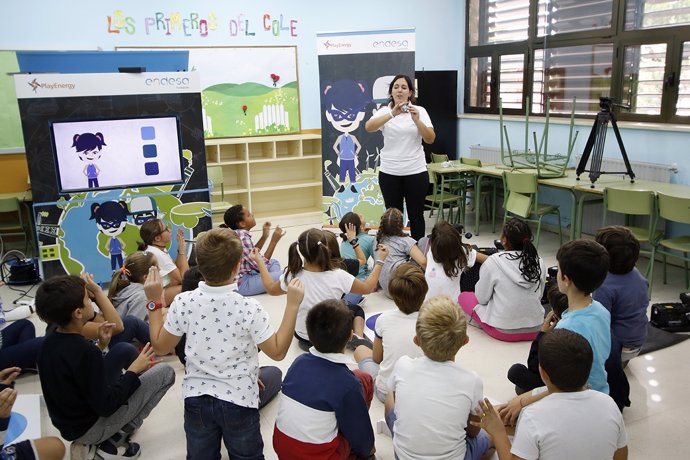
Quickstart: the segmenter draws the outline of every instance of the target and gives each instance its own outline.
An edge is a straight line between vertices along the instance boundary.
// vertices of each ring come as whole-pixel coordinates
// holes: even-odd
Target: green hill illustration
[[[259,83],[251,82],[239,84],[225,83],[211,86],[202,91],[202,103],[205,111],[204,124],[205,137],[230,137],[299,132],[299,116],[297,90],[297,81],[287,83],[279,87],[267,86]]]

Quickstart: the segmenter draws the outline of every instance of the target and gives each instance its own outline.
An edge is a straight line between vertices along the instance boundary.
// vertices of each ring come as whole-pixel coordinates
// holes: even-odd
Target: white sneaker
[[[71,460],[94,460],[95,458],[97,447],[96,445],[88,445],[75,442],[72,442],[70,446],[70,456]]]

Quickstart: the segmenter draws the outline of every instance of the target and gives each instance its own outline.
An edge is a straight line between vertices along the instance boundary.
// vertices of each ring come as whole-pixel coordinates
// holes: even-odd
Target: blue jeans
[[[266,289],[263,284],[260,273],[256,272],[248,272],[241,276],[238,282],[238,293],[243,296],[251,296],[261,294],[266,292]],[[270,259],[266,265],[266,267],[274,282],[279,279],[281,275],[281,268],[279,262],[274,259]]]
[[[263,443],[260,427],[260,418],[258,409],[239,406],[213,397],[208,395],[189,397],[184,399],[184,427],[186,436],[188,460],[217,460],[221,459],[220,444],[222,439],[228,452],[230,459],[264,459],[263,450]]]

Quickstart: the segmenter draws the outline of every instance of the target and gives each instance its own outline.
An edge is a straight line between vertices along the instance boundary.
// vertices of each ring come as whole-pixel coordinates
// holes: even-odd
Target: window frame
[[[537,36],[538,0],[529,0],[528,39],[519,41],[469,46],[469,11],[471,0],[466,0],[465,47],[465,58],[464,67],[465,82],[469,81],[471,58],[491,57],[490,106],[486,108],[469,106],[469,87],[465,84],[464,93],[464,113],[473,114],[499,114],[498,99],[500,92],[500,67],[502,55],[521,54],[525,55],[523,82],[522,107],[518,109],[503,109],[504,115],[525,115],[526,97],[530,98],[530,116],[543,116],[543,113],[536,113],[532,111],[535,50],[539,49],[598,44],[612,44],[613,48],[611,83],[609,95],[617,102],[622,100],[625,47],[657,43],[666,43],[666,58],[664,70],[664,81],[674,72],[675,80],[673,85],[663,84],[660,115],[636,114],[630,113],[622,109],[616,110],[616,117],[622,121],[683,124],[690,124],[690,116],[675,116],[675,107],[678,97],[683,45],[684,41],[690,43],[690,25],[672,26],[625,31],[625,0],[612,0],[611,27],[581,32],[571,32],[555,35]],[[569,115],[552,113],[552,117],[568,117]],[[690,74],[685,78],[690,80]]]

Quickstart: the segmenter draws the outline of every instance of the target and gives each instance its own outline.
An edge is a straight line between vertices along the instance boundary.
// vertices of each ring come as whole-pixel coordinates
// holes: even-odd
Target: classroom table
[[[581,234],[584,205],[603,201],[604,188],[612,188],[635,191],[644,190],[660,192],[679,197],[690,198],[690,186],[637,179],[633,182],[621,175],[608,175],[604,174],[592,185],[587,174],[582,174],[578,181],[574,169],[568,169],[565,176],[557,178],[538,178],[539,185],[568,191],[571,199],[571,218],[570,239],[579,238]],[[501,165],[485,165],[478,167],[461,164],[459,160],[450,162],[445,167],[443,163],[432,163],[427,165],[429,171],[440,175],[461,172],[471,172],[478,175],[476,196],[481,196],[481,179],[485,177],[499,178],[503,176],[503,172],[512,168]],[[475,200],[475,234],[478,235],[481,200]],[[536,173],[536,169],[515,169],[519,171]]]

